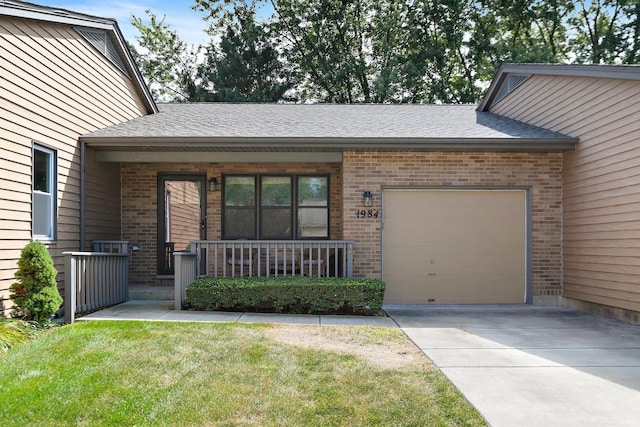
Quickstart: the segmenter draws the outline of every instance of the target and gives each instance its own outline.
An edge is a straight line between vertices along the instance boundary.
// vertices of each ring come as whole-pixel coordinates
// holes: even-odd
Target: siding
[[[59,274],[59,283],[62,283],[63,260],[61,252],[79,249],[80,175],[80,150],[77,140],[79,135],[144,115],[146,110],[131,81],[80,36],[70,26],[2,16],[0,20],[0,198],[0,293],[0,312],[9,308],[8,289],[12,282],[20,251],[31,237],[31,151],[33,142],[55,149],[58,157],[58,198],[57,241],[47,244]],[[90,156],[87,177],[87,229],[92,230],[86,238],[119,238],[119,168],[113,165],[98,165]]]
[[[564,154],[564,217],[563,238],[564,254],[563,295],[567,298],[640,312],[640,109],[640,82],[627,80],[545,76],[534,76],[512,94],[492,108],[492,112],[580,138],[577,150]]]

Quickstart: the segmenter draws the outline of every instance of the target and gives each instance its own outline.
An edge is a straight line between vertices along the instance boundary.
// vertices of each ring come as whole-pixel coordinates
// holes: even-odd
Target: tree
[[[18,269],[15,275],[16,281],[10,287],[10,295],[17,307],[14,311],[18,315],[41,324],[46,323],[59,308],[63,301],[57,288],[56,277],[57,273],[52,260],[46,248],[42,243],[34,241],[26,245],[18,262]]]
[[[198,66],[197,59],[201,51],[200,46],[189,48],[168,25],[164,23],[165,17],[159,20],[155,14],[147,9],[146,13],[149,19],[149,24],[145,24],[141,18],[132,16],[132,25],[140,32],[136,39],[141,49],[139,50],[130,44],[133,55],[150,89],[154,99],[165,102],[204,101],[212,100],[199,75],[200,70]]]
[[[206,62],[203,66],[204,73],[214,92],[216,101],[235,102],[276,102],[285,98],[285,94],[293,85],[292,74],[284,62],[280,60],[278,51],[274,45],[263,25],[255,23],[255,11],[248,8],[241,13],[236,14],[237,20],[225,23],[224,34],[217,46],[213,44],[209,47]]]
[[[199,64],[170,29],[152,16],[149,27],[138,21],[142,45],[148,48],[149,56],[143,58],[143,73],[153,73],[157,82],[168,85],[185,100],[267,101],[294,100],[305,102],[364,103],[417,102],[424,103],[476,103],[501,63],[509,62],[550,63],[638,63],[640,59],[640,24],[638,20],[640,0],[442,0],[195,0],[194,9],[200,11],[209,24],[210,43],[205,64]],[[256,18],[268,10],[269,16]]]
[[[577,14],[571,17],[567,22],[576,29],[576,34],[570,41],[570,45],[578,63],[610,63],[621,62],[624,58],[628,42],[625,36],[625,31],[623,7],[625,0],[577,0],[576,5]]]

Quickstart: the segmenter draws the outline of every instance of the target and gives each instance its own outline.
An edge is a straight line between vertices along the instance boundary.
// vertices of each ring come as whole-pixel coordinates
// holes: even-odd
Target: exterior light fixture
[[[208,182],[209,186],[209,191],[214,192],[217,190],[217,178],[213,177],[211,178],[210,178]]]
[[[372,200],[373,196],[371,192],[369,191],[365,191],[362,193],[363,199],[363,203],[364,207],[371,207],[372,205]]]

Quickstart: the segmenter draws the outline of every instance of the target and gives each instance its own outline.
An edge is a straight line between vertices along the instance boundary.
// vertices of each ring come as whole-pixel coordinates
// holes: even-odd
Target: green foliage
[[[347,313],[375,315],[381,311],[385,287],[384,281],[372,279],[340,278],[316,278],[295,276],[297,277],[248,277],[220,278],[206,277],[197,279],[186,288],[187,306],[199,310],[222,310],[276,312],[312,313],[318,314]]]
[[[288,67],[279,58],[279,53],[273,41],[269,36],[266,26],[255,21],[255,10],[248,7],[236,12],[237,21],[227,23],[222,30],[220,42],[216,45],[212,43],[208,48],[207,59],[203,67],[204,73],[215,95],[215,100],[223,102],[274,102],[286,98],[285,94],[292,86],[292,74]]]
[[[14,314],[41,324],[46,323],[59,308],[63,301],[57,289],[56,277],[57,273],[52,260],[46,248],[42,243],[33,241],[27,244],[21,253],[21,257],[18,262],[18,269],[15,274],[16,282],[10,286],[10,295],[17,307]]]
[[[621,63],[632,64],[640,62],[640,23],[638,19],[640,0],[426,0],[417,2],[408,0],[361,0],[357,2],[338,0],[196,0],[193,9],[202,13],[212,37],[205,64],[198,68],[197,78],[185,79],[193,86],[189,93],[198,95],[191,100],[202,99],[202,94],[213,100],[270,102],[287,101],[345,103],[477,103],[500,64],[507,62],[540,63]],[[158,25],[152,21],[149,27],[136,25],[143,35]],[[165,66],[185,60],[168,55]],[[159,34],[159,41],[172,35],[165,27]],[[172,73],[178,83],[190,73]],[[151,50],[163,51],[164,47],[146,43]]]
[[[188,47],[170,27],[165,21],[165,16],[161,20],[151,11],[146,9],[148,23],[139,17],[132,16],[131,24],[138,30],[139,34],[136,39],[141,49],[130,44],[129,46],[153,96],[156,100],[165,102],[204,101],[213,101],[212,97],[205,89],[205,85],[199,74],[198,56],[202,53],[200,46]]]
[[[28,342],[36,338],[44,332],[48,328],[43,328],[35,322],[28,322],[20,320],[10,319],[5,320],[0,320],[0,352],[4,352],[20,344]]]

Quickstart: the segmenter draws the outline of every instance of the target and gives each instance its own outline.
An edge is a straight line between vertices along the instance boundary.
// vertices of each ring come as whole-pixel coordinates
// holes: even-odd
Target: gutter
[[[568,137],[524,138],[358,138],[291,137],[287,138],[270,137],[266,138],[238,137],[115,137],[84,136],[79,139],[95,150],[144,151],[148,152],[159,151],[167,152],[248,151],[339,151],[353,149],[382,150],[469,151],[516,151],[529,152],[534,151],[557,152],[573,150],[578,142],[578,138]]]

